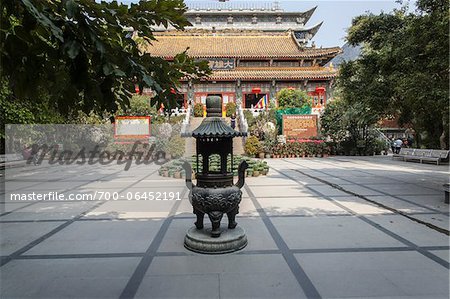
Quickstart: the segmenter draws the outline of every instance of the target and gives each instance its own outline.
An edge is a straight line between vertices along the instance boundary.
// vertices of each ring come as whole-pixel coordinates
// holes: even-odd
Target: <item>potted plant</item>
[[[265,153],[266,153],[265,157],[267,158],[271,158],[271,156],[274,152],[274,150],[277,144],[276,141],[276,139],[268,137],[264,140],[263,144],[263,148]]]
[[[254,157],[261,152],[261,145],[257,137],[255,136],[251,136],[249,137],[248,137],[245,143],[244,150],[246,154],[250,157]]]

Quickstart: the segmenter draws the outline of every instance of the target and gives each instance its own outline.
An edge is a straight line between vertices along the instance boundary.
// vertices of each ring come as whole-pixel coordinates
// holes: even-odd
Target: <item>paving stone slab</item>
[[[268,185],[273,186],[287,186],[291,185],[292,186],[296,186],[297,184],[298,183],[288,180],[287,180],[283,177],[279,177],[267,175],[265,176],[261,176],[254,178],[246,178],[245,183],[251,187],[254,186],[264,186]]]
[[[448,262],[450,262],[450,258],[449,254],[450,256],[449,250],[430,250],[430,252],[439,257],[447,261]]]
[[[444,193],[442,190],[441,194],[431,195],[399,195],[398,197],[427,207],[438,210],[445,213],[449,213],[449,205],[444,203]]]
[[[84,212],[88,210],[99,202],[38,202],[34,204],[13,212],[9,214],[2,217],[1,220],[15,221],[32,220],[53,220],[66,219],[64,220],[72,219]]]
[[[305,217],[271,218],[272,222],[287,244],[290,249],[313,249],[336,248],[350,248],[373,247],[403,247],[405,245],[361,220],[355,217],[327,216],[329,217]]]
[[[355,193],[359,195],[365,196],[372,195],[382,195],[384,194],[377,191],[357,185],[352,184],[348,184],[346,185],[342,185],[342,188],[346,191]]]
[[[400,183],[395,181],[390,184],[367,184],[368,187],[375,189],[380,192],[390,195],[397,195],[397,196],[414,194],[419,195],[425,195],[440,194],[440,192],[433,190],[424,188],[411,184]]]
[[[25,255],[62,254],[85,254],[118,253],[144,253],[150,245],[157,232],[162,224],[162,220],[129,221],[123,220],[118,221],[80,221],[73,223],[25,253]]]
[[[25,207],[26,206],[30,204],[29,202],[6,202],[2,201],[4,202],[0,202],[0,213],[10,212],[19,208]],[[2,217],[6,217],[4,216],[1,217],[0,220],[6,220]]]
[[[242,273],[228,273],[220,274],[220,298],[307,298],[294,276],[288,272],[282,274],[278,273],[269,272],[267,273],[254,273],[256,274]]]
[[[220,291],[219,280],[219,274],[196,274],[194,275],[157,275],[145,276],[136,294],[135,298],[184,298],[188,299],[205,298],[220,298],[219,289]]]
[[[33,241],[53,230],[65,222],[39,222],[37,223],[0,223],[0,254],[3,256],[9,255],[27,245]]]
[[[148,201],[136,200],[121,200],[119,201],[111,201],[107,202],[86,214],[83,218],[89,219],[102,218],[123,219],[150,218],[162,218],[167,217],[169,213],[176,201],[154,201],[146,200]]]
[[[297,197],[299,198],[291,197],[287,198],[285,197],[281,197],[276,199],[270,198],[257,198],[258,201],[268,216],[275,216],[300,215],[305,216],[322,215],[345,214],[349,215],[351,214],[329,201],[320,197]]]
[[[430,205],[429,208],[420,202],[419,204],[420,206],[416,205],[418,204],[408,202],[391,196],[366,196],[368,199],[373,200],[387,206],[406,213],[429,212],[433,212],[433,211],[429,209],[430,208],[434,210],[434,207]]]
[[[344,197],[331,197],[334,201],[344,206],[352,211],[361,215],[369,215],[390,214],[394,214],[394,212],[371,203],[361,198],[354,196],[346,196],[348,197],[342,196]],[[372,197],[373,200],[377,201],[378,197]]]
[[[139,258],[99,258],[80,259],[63,259],[15,260],[2,267],[2,289],[1,293],[3,298],[118,298],[134,270],[139,262]]]
[[[326,298],[339,297],[380,297],[423,296],[424,298],[448,296],[448,270],[417,252],[365,252],[363,253],[330,253],[308,254],[295,254],[296,258],[303,267],[321,295]]]
[[[349,194],[347,193],[332,187],[327,185],[322,185],[320,186],[310,186],[311,189],[320,193],[321,195],[326,196],[348,196]],[[317,195],[315,192],[314,195]]]
[[[397,215],[378,215],[380,216],[372,217],[368,218],[378,224],[398,235],[417,245],[422,246],[449,246],[449,240],[448,236],[444,234],[431,229],[424,225],[413,221],[401,216]]]
[[[252,255],[234,253],[219,255],[203,255],[192,253],[191,255],[183,256],[170,256],[166,257],[162,256],[155,257],[146,274],[147,275],[181,275],[212,274],[235,273],[245,274],[268,273],[276,273],[283,274],[290,273],[290,269],[281,254],[250,254]]]
[[[278,188],[271,186],[265,187],[267,186],[252,186],[251,189],[256,198],[270,197],[274,197],[297,196],[312,196],[317,195],[313,192],[303,187],[298,185],[296,186],[283,186],[283,188]]]

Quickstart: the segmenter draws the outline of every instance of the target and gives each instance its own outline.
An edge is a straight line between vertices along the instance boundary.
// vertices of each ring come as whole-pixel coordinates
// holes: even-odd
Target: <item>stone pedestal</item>
[[[230,229],[224,228],[219,238],[211,238],[211,227],[199,230],[194,226],[189,229],[185,237],[184,246],[189,250],[200,253],[207,254],[220,254],[234,252],[243,249],[247,244],[247,238],[244,229],[238,226],[234,229]]]

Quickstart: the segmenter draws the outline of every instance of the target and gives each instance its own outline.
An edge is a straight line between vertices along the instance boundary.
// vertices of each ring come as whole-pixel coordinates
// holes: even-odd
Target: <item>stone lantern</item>
[[[185,247],[190,250],[203,253],[224,253],[238,250],[246,246],[247,240],[244,230],[236,225],[235,217],[239,210],[239,204],[242,198],[242,189],[245,178],[245,169],[249,166],[243,160],[238,167],[238,181],[233,185],[233,138],[247,135],[231,128],[222,118],[218,117],[221,113],[221,107],[220,98],[208,97],[206,101],[207,115],[199,127],[194,130],[191,135],[196,139],[196,152],[197,166],[196,173],[197,185],[193,186],[191,178],[192,169],[189,163],[185,162],[183,166],[186,171],[186,184],[190,190],[189,199],[193,207],[193,211],[197,218],[195,225],[188,232],[185,238]],[[220,223],[225,213],[228,219],[228,229],[221,230]],[[220,160],[219,169],[212,169],[211,164],[213,157]],[[206,213],[211,221],[211,227],[204,228],[204,217]],[[201,159],[202,166],[198,167]]]

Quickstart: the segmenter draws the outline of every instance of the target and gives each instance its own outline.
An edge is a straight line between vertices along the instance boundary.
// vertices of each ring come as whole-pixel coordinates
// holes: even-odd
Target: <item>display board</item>
[[[151,121],[150,116],[119,116],[115,118],[114,131],[114,138],[148,138],[151,134]]]
[[[317,122],[317,115],[305,114],[306,115],[300,114],[284,114],[283,117],[283,123],[282,134],[286,136],[286,138],[296,138],[307,139],[311,137],[317,137],[318,133]]]

